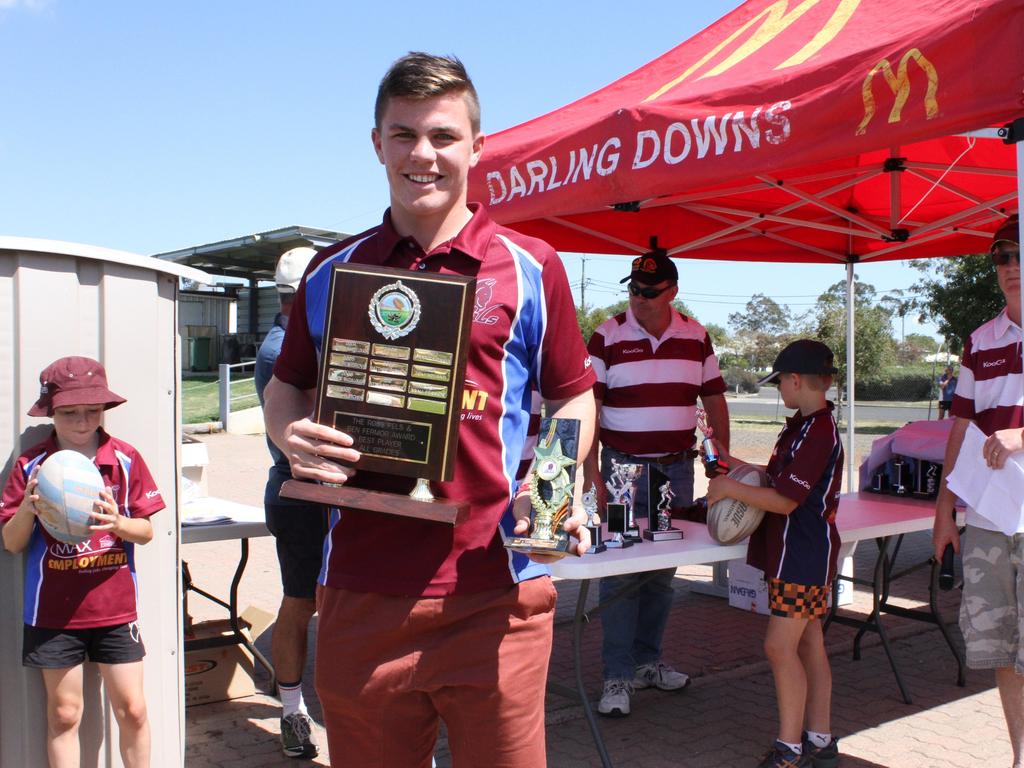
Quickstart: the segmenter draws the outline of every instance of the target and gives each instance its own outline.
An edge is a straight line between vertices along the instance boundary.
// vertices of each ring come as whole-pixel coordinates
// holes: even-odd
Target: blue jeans
[[[632,680],[636,666],[658,662],[661,657],[661,643],[673,599],[672,583],[676,569],[663,569],[600,579],[599,598],[602,603],[621,590],[631,588],[625,596],[600,614],[603,628],[602,658],[604,680],[621,679]],[[657,468],[668,477],[675,495],[674,506],[687,506],[692,503],[694,474],[693,460],[684,460]],[[647,462],[603,446],[601,454],[602,477],[606,482],[610,475],[612,458],[621,463],[643,463],[645,470],[638,483],[635,507],[638,511],[647,508]],[[634,546],[657,546],[648,541]]]

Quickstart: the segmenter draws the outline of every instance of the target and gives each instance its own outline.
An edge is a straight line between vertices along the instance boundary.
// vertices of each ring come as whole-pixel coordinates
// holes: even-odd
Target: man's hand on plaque
[[[344,433],[306,418],[291,423],[286,430],[286,448],[293,476],[298,479],[322,481],[326,483],[343,484],[355,474],[356,470],[346,464],[355,464],[360,458],[360,453],[352,447],[352,438]]]

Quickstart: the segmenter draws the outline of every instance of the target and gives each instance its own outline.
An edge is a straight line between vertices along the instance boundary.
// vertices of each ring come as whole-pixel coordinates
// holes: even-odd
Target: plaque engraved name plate
[[[358,488],[358,473],[352,485],[331,486],[293,480],[284,484],[280,495],[332,505],[455,523],[469,512],[466,501],[433,499],[428,482],[452,480],[457,447],[463,389],[475,292],[475,278],[354,264],[334,264],[332,270],[325,323],[314,420],[350,435],[361,457],[355,469],[418,479],[412,497]]]

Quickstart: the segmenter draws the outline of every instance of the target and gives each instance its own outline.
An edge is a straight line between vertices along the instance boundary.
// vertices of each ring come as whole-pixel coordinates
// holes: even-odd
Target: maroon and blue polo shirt
[[[137,620],[137,592],[134,544],[123,540],[109,531],[98,532],[81,544],[68,544],[53,538],[37,520],[34,525],[25,556],[24,624],[51,629],[79,629],[118,625]],[[133,518],[146,518],[163,509],[165,504],[147,466],[134,447],[100,430],[100,441],[94,461],[106,486],[111,488],[121,514]],[[34,467],[60,449],[54,434],[19,456],[9,475],[0,503],[0,523],[4,523],[14,516],[23,499],[28,479]]]
[[[414,239],[399,237],[387,212],[381,225],[321,252],[310,266],[296,294],[283,347],[273,372],[279,380],[305,391],[316,387],[332,263],[347,262],[476,277],[477,282],[455,473],[451,482],[431,483],[436,497],[470,501],[470,518],[454,527],[434,522],[351,509],[332,511],[332,528],[325,545],[321,584],[353,591],[431,597],[500,588],[547,573],[547,568],[503,548],[503,537],[511,534],[513,523],[510,509],[530,421],[531,391],[536,390],[547,400],[564,400],[591,389],[595,377],[577,324],[574,304],[562,264],[553,249],[544,242],[496,225],[482,207],[471,203],[472,218],[456,237],[427,254]],[[414,485],[411,479],[357,470],[352,486],[406,494]]]
[[[797,505],[788,516],[768,512],[749,540],[747,563],[763,570],[766,577],[803,585],[830,585],[836,574],[840,538],[835,522],[841,487],[844,452],[836,423],[832,415],[833,404],[829,401],[825,407],[807,416],[798,413],[788,419],[778,438],[766,470],[769,486]]]

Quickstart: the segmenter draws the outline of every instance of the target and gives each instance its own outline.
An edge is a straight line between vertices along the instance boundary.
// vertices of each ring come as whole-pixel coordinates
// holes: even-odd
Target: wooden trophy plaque
[[[333,264],[321,350],[321,363],[314,420],[350,435],[361,456],[356,469],[418,479],[415,490],[408,495],[293,480],[283,483],[280,495],[323,504],[439,521],[456,524],[468,513],[468,502],[432,498],[428,481],[451,481],[454,470],[476,279],[357,264]]]

